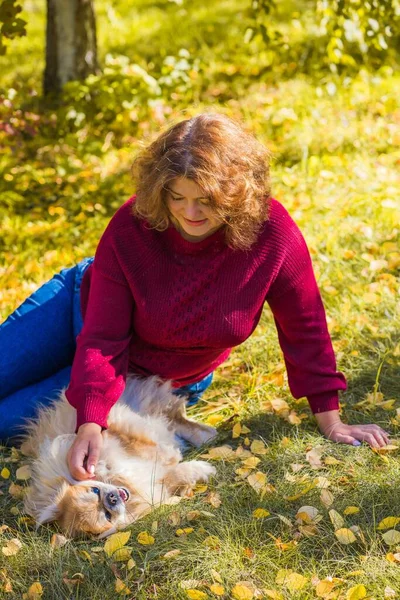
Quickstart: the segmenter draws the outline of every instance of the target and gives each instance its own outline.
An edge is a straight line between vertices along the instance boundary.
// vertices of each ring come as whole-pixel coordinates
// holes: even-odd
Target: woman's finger
[[[356,438],[361,439],[368,442],[372,447],[384,447],[388,442],[389,444],[389,439],[385,432],[378,426],[374,425],[364,425],[352,428],[352,433]]]
[[[83,480],[87,478],[87,473],[83,466],[85,458],[87,454],[87,444],[81,442],[80,444],[74,445],[71,448],[69,458],[69,463],[70,471],[73,477],[79,480]]]
[[[360,436],[356,436],[358,437],[364,441],[366,441],[370,446],[374,448],[379,447],[379,445],[373,434],[369,432],[361,432]]]
[[[335,435],[331,437],[332,440],[338,443],[344,443],[350,445],[361,445],[361,442],[360,442],[350,435],[345,434],[341,433],[336,433]]]

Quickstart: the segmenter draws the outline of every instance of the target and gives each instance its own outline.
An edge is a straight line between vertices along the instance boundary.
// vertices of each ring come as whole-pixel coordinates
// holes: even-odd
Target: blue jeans
[[[55,399],[62,388],[68,387],[76,345],[76,337],[80,333],[83,324],[80,306],[80,287],[85,270],[93,261],[93,256],[83,260],[73,267],[64,269],[43,285],[20,305],[0,326],[0,438],[3,442],[10,441],[23,432],[25,420],[35,416],[39,405],[47,405]],[[212,373],[199,382],[176,389],[173,393],[188,396],[188,405],[195,404],[212,381]]]

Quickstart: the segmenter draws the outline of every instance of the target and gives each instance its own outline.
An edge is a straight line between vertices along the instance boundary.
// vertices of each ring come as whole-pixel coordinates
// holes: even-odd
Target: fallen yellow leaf
[[[386,544],[391,545],[395,545],[400,543],[400,532],[397,531],[393,529],[388,531],[384,534],[382,536]]]
[[[288,576],[285,581],[285,585],[288,589],[290,592],[297,591],[303,589],[306,585],[308,581],[307,578],[298,573],[293,572],[288,575]]]
[[[315,590],[317,597],[324,598],[329,595],[333,588],[335,584],[333,581],[330,581],[326,579],[325,580],[321,580],[317,585],[315,589]]]
[[[252,456],[242,461],[242,465],[247,468],[253,469],[254,468],[259,464],[260,460],[258,457]]]
[[[24,465],[17,469],[16,474],[16,479],[22,480],[26,480],[30,478],[31,476],[31,471],[29,466],[28,465]]]
[[[120,532],[113,534],[107,538],[104,547],[104,551],[107,555],[107,556],[111,557],[115,551],[121,548],[126,544],[130,537],[131,533],[130,530],[126,532]]]
[[[123,595],[127,595],[131,594],[131,591],[130,590],[122,580],[118,578],[116,578],[115,587],[115,591],[119,594]]]
[[[227,445],[223,445],[223,446],[212,448],[205,454],[201,455],[202,458],[208,458],[214,460],[233,460],[237,457],[235,453],[231,447]]]
[[[26,593],[26,598],[30,600],[36,600],[40,598],[43,594],[43,590],[42,585],[38,582],[34,582],[29,588],[27,594]]]
[[[237,583],[232,589],[231,593],[232,597],[236,600],[252,600],[254,596],[254,594],[251,588],[247,585],[243,583]]]
[[[283,595],[279,592],[275,590],[263,589],[264,593],[267,597],[272,599],[273,600],[283,600]]]
[[[349,529],[346,528],[342,528],[334,532],[339,542],[343,544],[350,544],[355,542],[356,538],[353,532]]]
[[[265,474],[259,471],[256,473],[251,474],[247,478],[247,480],[251,487],[257,492],[261,492],[266,484],[267,478]]]
[[[257,519],[261,519],[266,517],[270,515],[270,512],[262,508],[258,508],[253,511],[253,517]]]
[[[217,596],[223,596],[225,593],[225,589],[221,584],[217,583],[210,585],[210,591]]]
[[[400,524],[400,518],[398,517],[387,517],[380,521],[377,528],[379,530],[389,529],[395,527],[399,522]]]
[[[137,537],[137,540],[139,544],[144,545],[153,545],[155,542],[155,538],[144,531],[145,532],[140,532]]]
[[[187,589],[186,592],[187,595],[190,600],[204,600],[208,598],[208,597],[206,593],[199,590],[193,589]]]
[[[9,478],[11,473],[10,472],[8,468],[5,467],[1,470],[0,474],[3,479],[7,479]]]
[[[186,527],[188,528],[180,528],[175,531],[176,535],[179,536],[186,535],[191,533],[195,530],[191,527]],[[154,538],[152,538],[153,542],[152,540],[151,544],[154,543]],[[144,542],[139,542],[142,543]],[[149,537],[151,537],[150,535]]]
[[[131,558],[131,554],[133,549],[134,548],[125,546],[125,547],[120,548],[115,551],[112,556],[112,559],[117,562],[123,562],[127,561]]]
[[[345,522],[343,518],[336,510],[332,509],[329,512],[329,516],[332,523],[335,529],[335,530],[343,528]]]
[[[236,423],[232,429],[232,438],[234,439],[240,437],[242,429],[242,427],[240,423]]]
[[[2,553],[6,556],[11,556],[15,555],[21,550],[22,546],[22,544],[19,539],[15,538],[11,538],[13,539],[8,540],[5,546],[2,547]]]
[[[360,508],[356,506],[347,506],[343,512],[345,515],[349,515],[356,514],[360,512]]]
[[[260,440],[253,440],[250,447],[250,450],[253,454],[264,455],[268,452],[267,448],[265,446],[264,442]]]
[[[349,589],[346,593],[346,600],[361,600],[366,597],[367,593],[365,586],[361,584],[359,584]]]
[[[222,578],[220,574],[220,573],[213,569],[210,570],[210,571],[213,578],[214,579],[218,582],[222,584],[223,582]]]

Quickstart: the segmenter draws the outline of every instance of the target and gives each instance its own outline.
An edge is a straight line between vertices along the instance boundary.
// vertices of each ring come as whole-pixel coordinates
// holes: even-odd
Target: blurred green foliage
[[[17,4],[17,0],[1,0],[0,5],[0,55],[4,55],[6,51],[6,47],[4,38],[8,38],[11,39],[15,37],[26,35],[25,21],[17,16],[22,10],[21,6]]]
[[[271,52],[271,64],[275,65],[282,61],[282,57],[293,55],[293,48],[298,53],[298,70],[306,73],[327,70],[337,73],[356,73],[361,65],[377,68],[390,61],[395,61],[400,47],[400,0],[311,0],[305,3],[301,7],[283,2],[278,3],[273,0],[252,0],[249,11],[250,25],[246,32],[245,39],[249,42],[257,36]],[[307,24],[308,36],[298,41],[285,34],[285,29],[281,24],[291,21],[298,31]]]

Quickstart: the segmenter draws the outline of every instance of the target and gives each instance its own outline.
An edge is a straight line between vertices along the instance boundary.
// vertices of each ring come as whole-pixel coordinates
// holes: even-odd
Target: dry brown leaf
[[[321,459],[323,452],[323,448],[318,446],[314,448],[313,448],[307,452],[306,453],[306,459],[309,463],[312,468],[317,469],[323,467],[323,463],[322,465]]]
[[[213,460],[232,460],[236,459],[236,455],[232,448],[226,444],[222,446],[213,448],[210,448],[207,454],[202,454],[201,457],[206,458]]]
[[[320,497],[322,503],[327,507],[331,506],[332,505],[334,501],[334,497],[331,491],[326,489],[322,489]]]
[[[25,492],[25,488],[13,482],[13,483],[10,484],[9,490],[9,494],[13,497],[17,499],[18,499],[22,498]]]
[[[162,558],[166,559],[170,559],[175,557],[182,553],[180,549],[174,549],[170,551],[169,551],[165,554],[164,554]]]
[[[221,506],[222,502],[220,495],[218,492],[213,491],[208,494],[205,500],[208,503],[215,508],[219,508]]]
[[[53,534],[51,538],[50,543],[51,547],[55,549],[59,548],[65,545],[68,541],[68,539],[64,536],[60,534]]]
[[[247,478],[247,480],[250,485],[255,491],[259,493],[262,492],[267,481],[267,478],[265,474],[259,471],[256,473],[251,474]]]

